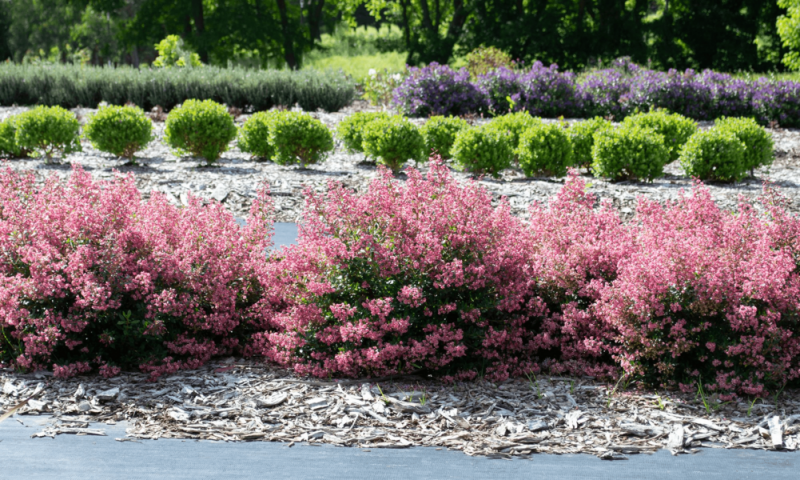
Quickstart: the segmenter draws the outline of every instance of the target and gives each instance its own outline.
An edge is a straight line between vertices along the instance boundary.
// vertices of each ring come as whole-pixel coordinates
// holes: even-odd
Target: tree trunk
[[[321,25],[325,0],[313,0],[309,5],[309,12],[308,17],[310,38],[312,42],[321,40]]]
[[[205,36],[204,34],[205,30],[204,19],[203,0],[192,0],[192,15],[196,32],[198,55],[203,63],[208,63],[209,59],[208,49],[205,40]]]
[[[290,69],[294,70],[298,67],[293,44],[293,38],[289,21],[286,0],[277,0],[277,4],[280,12],[281,23],[284,48],[284,57],[286,62]]]
[[[131,52],[131,57],[134,68],[139,69],[140,65],[140,61],[138,51],[138,47],[137,45],[133,45]]]

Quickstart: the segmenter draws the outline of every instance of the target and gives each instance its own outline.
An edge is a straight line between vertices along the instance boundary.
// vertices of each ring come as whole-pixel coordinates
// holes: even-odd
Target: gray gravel
[[[125,161],[94,149],[84,141],[83,152],[68,155],[55,165],[48,165],[37,159],[10,160],[6,163],[16,170],[32,170],[41,178],[52,173],[68,175],[72,164],[80,164],[97,178],[111,178],[115,171],[134,174],[137,185],[146,198],[153,191],[162,191],[176,204],[185,203],[189,192],[204,198],[222,201],[236,216],[245,216],[260,185],[266,182],[270,186],[276,209],[276,222],[294,222],[300,219],[303,204],[302,191],[308,186],[317,191],[324,191],[329,180],[338,181],[353,189],[362,191],[377,174],[377,166],[364,161],[364,156],[345,153],[340,141],[336,140],[336,149],[323,163],[311,166],[305,170],[252,160],[234,144],[213,167],[204,167],[204,162],[193,158],[175,156],[163,142],[163,123],[154,123],[158,138],[137,156],[142,166],[128,166]],[[759,195],[764,181],[769,180],[779,187],[792,201],[791,210],[800,213],[800,137],[800,129],[770,129],[776,148],[776,160],[770,168],[757,170],[754,176],[734,184],[708,184],[716,203],[723,208],[735,210],[740,194],[751,200]],[[591,184],[591,190],[601,198],[610,198],[626,217],[632,214],[638,196],[643,195],[661,201],[678,198],[680,190],[691,186],[692,180],[683,176],[679,165],[675,162],[667,166],[665,176],[652,182],[609,182],[584,175]],[[545,202],[559,190],[565,180],[553,178],[526,178],[518,168],[503,171],[499,179],[488,178],[479,181],[497,198],[507,197],[514,213],[525,218],[529,204],[535,201]],[[340,113],[312,113],[331,128],[353,111],[366,109],[363,104],[357,104]],[[0,108],[0,119],[24,111],[24,107]],[[95,109],[75,109],[83,122]],[[467,180],[472,176],[461,172],[453,172],[458,179]],[[241,123],[248,117],[244,115],[236,120]],[[700,127],[707,128],[711,123],[705,122]],[[414,119],[421,125],[425,120]],[[486,122],[479,118],[476,123]]]

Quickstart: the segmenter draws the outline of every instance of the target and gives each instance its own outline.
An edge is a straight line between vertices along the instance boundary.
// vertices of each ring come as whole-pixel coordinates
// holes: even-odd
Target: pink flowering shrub
[[[505,378],[535,369],[532,352],[536,349],[532,320],[544,315],[545,306],[528,292],[535,277],[526,258],[524,225],[511,215],[507,206],[492,207],[490,194],[473,182],[459,186],[439,159],[434,158],[426,176],[415,170],[409,171],[405,185],[394,182],[389,171],[384,169],[365,194],[357,195],[334,183],[325,196],[307,192],[307,209],[298,244],[287,251],[284,267],[294,283],[291,295],[296,306],[286,313],[275,317],[275,333],[265,333],[266,355],[304,374],[345,376],[384,375],[418,370],[433,371],[456,378],[471,378],[483,373],[492,378]]]
[[[271,262],[265,262],[265,250],[271,244],[271,205],[264,191],[254,203],[247,224],[243,229],[219,203],[205,204],[193,197],[186,208],[173,207],[158,192],[143,202],[131,176],[118,176],[114,181],[95,181],[78,166],[66,182],[53,177],[37,187],[32,176],[5,169],[0,174],[0,363],[24,369],[52,368],[57,376],[70,376],[97,368],[102,375],[113,376],[123,368],[137,367],[156,376],[184,368],[196,368],[212,356],[243,349],[251,333],[263,330],[273,304],[269,283]]]
[[[653,384],[677,385],[685,389],[695,389],[699,381],[706,389],[722,393],[724,397],[740,394],[761,396],[777,390],[800,375],[800,343],[798,317],[800,294],[797,257],[798,219],[789,216],[777,204],[768,205],[768,216],[760,216],[751,205],[741,204],[736,214],[718,209],[706,188],[698,184],[691,194],[665,206],[643,198],[639,200],[636,219],[627,226],[630,233],[625,240],[626,255],[619,260],[616,279],[599,290],[600,298],[592,310],[607,325],[616,330],[616,339],[608,344],[608,349],[626,372]]]

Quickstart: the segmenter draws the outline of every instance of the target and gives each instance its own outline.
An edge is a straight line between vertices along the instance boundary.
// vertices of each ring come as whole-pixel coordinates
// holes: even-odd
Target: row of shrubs
[[[259,355],[301,373],[322,377],[358,377],[422,371],[453,380],[485,377],[495,380],[541,372],[627,377],[651,385],[718,392],[721,398],[772,395],[800,376],[800,219],[787,213],[777,192],[766,190],[761,211],[744,204],[735,213],[719,210],[702,184],[666,205],[640,198],[634,221],[624,223],[610,204],[597,201],[574,170],[558,195],[545,206],[532,205],[529,223],[512,216],[507,204],[492,206],[492,195],[475,182],[458,183],[439,159],[433,159],[426,177],[410,168],[407,182],[394,182],[387,168],[360,194],[333,182],[326,193],[309,192],[298,244],[265,256],[270,246],[272,208],[266,190],[261,189],[244,228],[216,201],[207,205],[191,196],[185,208],[174,207],[157,191],[144,202],[129,175],[99,182],[77,167],[66,181],[53,176],[38,184],[32,173],[0,171],[0,303],[0,366],[30,370],[51,369],[61,378],[95,370],[108,377],[135,367],[156,377],[181,369],[197,368],[215,355]]]
[[[249,119],[241,129],[237,128],[226,107],[210,100],[189,100],[166,115],[165,142],[179,155],[190,155],[205,159],[209,165],[216,161],[238,135],[240,148],[259,158],[273,160],[280,164],[300,163],[301,167],[319,161],[334,145],[331,133],[321,122],[304,113],[288,111],[258,112]],[[40,106],[8,118],[0,124],[0,155],[15,158],[27,156],[44,156],[48,162],[54,154],[65,154],[81,150],[79,122],[73,113],[61,107]],[[135,154],[145,148],[153,139],[152,122],[138,106],[105,106],[89,117],[82,134],[97,149],[135,162]]]
[[[692,70],[662,72],[650,70],[621,58],[610,68],[597,70],[580,77],[571,72],[560,72],[557,65],[546,66],[536,61],[529,70],[517,70],[501,67],[472,79],[466,69],[454,70],[448,66],[434,63],[422,68],[410,67],[405,81],[394,90],[393,103],[404,115],[413,116],[483,114],[498,115],[513,111],[528,111],[532,116],[552,117],[590,118],[594,116],[613,117],[618,120],[637,112],[661,108],[698,120],[708,120],[724,117],[753,117],[763,124],[774,122],[786,127],[800,127],[800,83],[791,81],[776,81],[765,78],[750,81],[707,70],[699,74]]]
[[[769,133],[748,118],[721,118],[711,130],[699,132],[695,122],[680,115],[655,111],[627,117],[618,128],[600,117],[566,126],[560,123],[546,123],[523,112],[501,116],[476,129],[459,117],[432,117],[420,128],[404,118],[381,112],[359,112],[345,118],[338,126],[337,133],[349,151],[365,153],[397,172],[408,160],[423,161],[432,150],[445,158],[453,158],[463,169],[480,174],[495,174],[517,162],[527,176],[564,176],[570,166],[590,168],[596,176],[614,179],[652,179],[662,175],[665,164],[678,159],[687,175],[703,179],[728,181],[741,179],[746,172],[771,163],[773,146]],[[240,148],[257,158],[271,160],[283,165],[299,163],[301,167],[321,161],[334,146],[332,134],[324,124],[306,113],[285,111],[257,112],[238,130],[224,106],[212,101],[190,100],[171,111],[166,120],[165,140],[179,155],[188,154],[214,162],[238,135]],[[38,107],[0,123],[0,152],[13,156],[40,154],[49,159],[55,151],[66,153],[80,149],[78,121],[72,113],[60,107]],[[133,160],[135,153],[152,141],[152,124],[139,107],[104,107],[90,117],[84,129],[84,135],[97,149]]]
[[[458,117],[433,116],[420,129],[402,117],[379,113],[360,112],[347,117],[339,124],[337,132],[347,149],[353,152],[363,152],[397,171],[409,158],[420,162],[432,151],[447,159],[452,158],[462,169],[480,174],[495,174],[517,163],[528,176],[564,176],[571,166],[588,168],[597,176],[616,180],[631,179],[651,179],[661,176],[665,165],[679,158],[686,175],[704,179],[726,181],[738,180],[753,169],[771,164],[773,157],[773,144],[770,134],[750,118],[721,118],[716,121],[716,126],[706,131],[699,131],[695,122],[680,115],[659,111],[628,116],[618,127],[600,117],[570,124],[544,122],[524,112],[503,115],[479,127],[470,127],[466,121]]]
[[[65,65],[32,66],[3,63],[0,67],[0,105],[37,105],[60,106],[66,108],[93,107],[103,102],[114,105],[134,104],[146,110],[159,106],[167,110],[190,99],[211,100],[244,110],[263,111],[276,106],[290,107],[298,103],[306,111],[337,111],[351,103],[356,97],[355,82],[341,72],[304,70],[300,71],[205,67],[198,69],[187,68],[137,69],[129,67],[96,67]]]

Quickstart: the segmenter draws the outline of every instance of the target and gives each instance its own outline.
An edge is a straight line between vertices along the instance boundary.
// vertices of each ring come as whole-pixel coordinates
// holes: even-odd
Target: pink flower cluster
[[[57,376],[70,376],[96,368],[105,376],[117,375],[121,367],[139,367],[155,376],[179,369],[197,367],[212,356],[244,348],[251,332],[260,331],[271,307],[268,263],[264,252],[271,244],[271,206],[265,191],[255,201],[246,227],[241,228],[219,203],[205,204],[193,197],[185,208],[172,207],[162,194],[155,193],[144,203],[131,176],[96,182],[78,166],[66,182],[51,177],[38,187],[32,176],[3,169],[0,176],[0,362],[24,369],[52,368]]]
[[[255,201],[246,227],[239,227],[221,205],[192,198],[186,208],[171,207],[159,193],[143,203],[129,176],[98,183],[77,167],[67,183],[51,178],[38,188],[32,176],[0,171],[0,363],[26,369],[52,368],[58,376],[71,376],[95,369],[105,376],[117,375],[121,368],[137,367],[156,376],[183,368],[195,368],[218,354],[261,355],[306,375],[355,377],[417,371],[434,372],[448,379],[503,378],[541,371],[612,376],[623,373],[648,384],[693,390],[698,383],[728,399],[738,395],[765,396],[800,378],[800,219],[787,213],[783,198],[768,187],[760,205],[741,204],[736,213],[720,210],[702,184],[667,205],[640,198],[635,218],[625,224],[610,204],[598,202],[575,171],[549,205],[532,205],[528,222],[513,217],[504,201],[493,207],[491,195],[476,183],[459,184],[440,160],[432,159],[427,175],[410,169],[406,183],[396,182],[385,169],[362,195],[333,183],[323,195],[307,191],[308,205],[298,244],[270,256],[270,205],[265,191]]]

